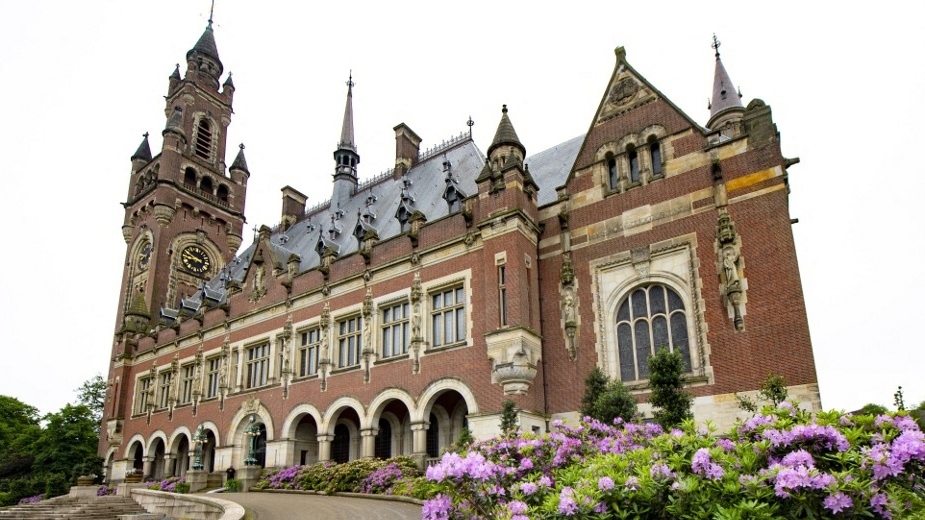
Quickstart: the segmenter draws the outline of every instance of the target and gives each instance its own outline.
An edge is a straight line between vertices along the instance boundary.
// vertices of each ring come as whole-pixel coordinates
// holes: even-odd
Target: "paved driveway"
[[[422,507],[412,504],[382,500],[347,497],[274,493],[252,493],[222,493],[220,497],[237,503],[256,514],[257,520],[288,520],[292,519],[333,520],[373,520],[377,519],[388,520],[420,520]]]

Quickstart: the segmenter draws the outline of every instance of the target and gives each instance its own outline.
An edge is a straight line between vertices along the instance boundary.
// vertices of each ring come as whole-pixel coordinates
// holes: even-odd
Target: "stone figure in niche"
[[[565,321],[567,323],[575,323],[575,303],[573,294],[569,290],[565,295],[563,299],[563,306]]]
[[[411,319],[412,323],[412,338],[417,340],[421,338],[421,305],[419,301],[416,301],[413,306]]]
[[[738,254],[734,247],[726,247],[723,251],[723,267],[726,279],[727,286],[731,287],[739,284],[738,268],[737,263],[739,255]]]

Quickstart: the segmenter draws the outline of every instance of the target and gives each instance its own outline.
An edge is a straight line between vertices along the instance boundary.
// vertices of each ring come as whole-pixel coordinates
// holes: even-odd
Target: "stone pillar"
[[[190,486],[189,492],[194,493],[206,488],[208,484],[208,473],[203,470],[189,470],[186,474],[186,481]]]
[[[246,466],[237,470],[236,478],[240,484],[240,492],[246,492],[259,481],[261,473],[263,468],[256,466]]]
[[[319,446],[318,462],[326,462],[331,460],[331,444],[334,438],[334,435],[328,434],[319,434],[317,438]]]
[[[146,456],[142,458],[143,464],[143,468],[142,472],[144,477],[149,477],[154,478],[152,473],[153,469],[153,464],[156,458],[152,456]]]
[[[360,458],[373,458],[375,455],[375,439],[378,432],[378,428],[371,428],[367,429],[360,430],[361,438],[361,449]]]
[[[298,456],[295,451],[295,440],[286,439],[267,441],[267,452],[266,467],[286,467],[294,465],[298,463]]]
[[[162,477],[165,479],[177,475],[176,467],[177,459],[175,455],[171,453],[165,453],[164,457],[163,468],[163,473]]]

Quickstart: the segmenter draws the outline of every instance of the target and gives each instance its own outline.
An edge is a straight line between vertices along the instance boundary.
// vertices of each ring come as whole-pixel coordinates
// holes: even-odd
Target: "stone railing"
[[[186,518],[196,520],[243,520],[245,512],[244,508],[238,504],[227,500],[215,498],[142,489],[131,489],[131,498],[141,505],[150,513],[165,515],[170,518]]]

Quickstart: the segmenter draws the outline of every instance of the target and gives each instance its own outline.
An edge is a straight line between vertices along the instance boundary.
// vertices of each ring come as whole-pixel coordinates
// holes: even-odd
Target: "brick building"
[[[697,419],[728,425],[739,411],[733,393],[755,391],[770,371],[784,375],[790,394],[808,408],[819,408],[818,387],[788,209],[787,168],[797,161],[783,157],[770,107],[757,98],[744,107],[717,53],[710,119],[702,126],[682,112],[628,63],[623,48],[616,48],[616,66],[586,133],[529,156],[505,106],[490,147],[483,153],[466,133],[422,152],[420,137],[405,123],[394,127],[395,165],[387,173],[361,182],[353,129],[352,82],[348,83],[343,125],[335,152],[331,199],[308,209],[306,194],[284,186],[280,222],[258,230],[252,243],[241,250],[248,171],[243,144],[226,169],[226,129],[231,120],[234,85],[224,72],[210,25],[188,54],[185,76],[177,68],[168,80],[162,150],[153,156],[146,136],[133,157],[122,230],[127,247],[100,448],[113,482],[135,469],[155,477],[184,474],[190,466],[194,432],[202,427],[206,471],[244,466],[250,432],[255,434],[256,464],[267,466],[403,454],[434,458],[467,427],[479,438],[496,433],[504,400],[515,400],[522,430],[545,431],[552,419],[575,420],[586,374],[596,365],[646,399],[648,354],[662,344],[683,354]]]

